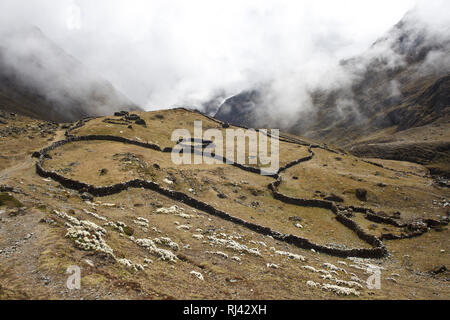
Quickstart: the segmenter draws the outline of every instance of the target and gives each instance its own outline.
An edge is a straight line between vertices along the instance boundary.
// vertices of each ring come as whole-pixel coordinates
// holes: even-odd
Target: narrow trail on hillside
[[[109,186],[96,186],[88,184],[65,177],[53,171],[48,171],[43,168],[47,153],[67,144],[82,141],[109,141],[133,145],[166,153],[172,152],[172,148],[162,149],[159,145],[145,143],[117,136],[99,135],[79,136],[71,135],[72,131],[85,125],[90,119],[85,119],[68,129],[65,134],[66,139],[54,143],[50,146],[43,149],[36,155],[39,159],[36,164],[36,171],[40,176],[53,179],[65,187],[82,192],[87,192],[95,196],[102,197],[117,194],[129,188],[142,188],[154,191],[173,200],[181,202],[192,207],[249,229],[253,231],[293,245],[303,249],[312,249],[318,252],[340,257],[381,258],[388,256],[388,251],[381,240],[393,240],[416,237],[428,232],[421,230],[399,236],[391,234],[384,235],[380,238],[368,233],[353,220],[349,218],[343,213],[348,208],[355,212],[364,214],[367,220],[391,225],[398,228],[404,228],[409,225],[399,223],[393,219],[379,216],[372,209],[364,208],[338,206],[334,202],[322,200],[293,198],[280,193],[278,189],[283,181],[281,174],[290,168],[312,160],[315,156],[314,149],[321,149],[334,153],[338,152],[319,145],[309,145],[301,141],[291,139],[287,137],[281,137],[282,141],[308,147],[310,155],[291,162],[279,169],[277,173],[270,176],[276,180],[268,185],[274,199],[285,203],[302,207],[318,208],[329,210],[335,215],[337,221],[355,233],[359,238],[373,247],[369,249],[364,248],[344,249],[316,244],[305,238],[281,233],[264,226],[249,222],[218,209],[187,194],[167,189],[155,182],[137,179]],[[257,174],[263,174],[263,169],[245,166],[220,156],[213,155],[213,157],[242,170]],[[433,220],[424,221],[429,227],[447,223]],[[224,124],[216,119],[213,120],[219,123]],[[373,164],[379,168],[378,164]]]
[[[34,164],[34,162],[32,158],[26,155],[24,155],[22,160],[18,163],[12,166],[6,168],[2,170],[0,170],[0,183],[5,181],[19,171],[25,170],[31,168]],[[51,146],[55,141],[59,141],[63,139],[64,139],[65,134],[66,130],[57,130],[54,137],[46,145],[46,147]]]

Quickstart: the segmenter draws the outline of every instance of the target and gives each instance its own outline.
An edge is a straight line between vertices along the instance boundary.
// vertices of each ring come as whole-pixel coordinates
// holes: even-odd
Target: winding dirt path
[[[26,155],[25,154],[24,159],[24,160],[12,166],[6,168],[2,170],[0,170],[0,183],[6,180],[10,177],[15,175],[16,172],[28,169],[32,167],[35,163],[32,158]],[[64,139],[66,130],[56,130],[55,135],[49,143],[47,143],[45,147],[48,147],[52,145],[55,141],[59,141]]]

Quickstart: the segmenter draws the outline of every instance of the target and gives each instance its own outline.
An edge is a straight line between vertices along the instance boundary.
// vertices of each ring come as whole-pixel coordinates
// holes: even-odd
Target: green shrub
[[[18,208],[24,207],[24,205],[18,200],[13,197],[7,193],[0,193],[0,206],[5,206],[9,207]]]
[[[124,227],[123,228],[124,232],[127,236],[131,236],[135,233],[134,232],[133,228],[132,228],[128,226]]]

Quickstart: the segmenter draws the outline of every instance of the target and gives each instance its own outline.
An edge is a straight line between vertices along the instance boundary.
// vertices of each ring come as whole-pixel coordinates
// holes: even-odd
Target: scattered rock
[[[361,201],[367,201],[367,190],[365,189],[356,189],[355,194],[357,198]]]
[[[95,266],[93,262],[91,260],[87,259],[85,259],[84,262],[91,267],[94,267]]]
[[[174,182],[173,181],[166,178],[166,179],[163,180],[163,182],[169,185],[172,185]]]
[[[388,213],[387,215],[384,211],[379,211],[381,212],[377,212],[376,214],[381,217],[386,218],[388,217]]]
[[[257,201],[255,201],[251,203],[251,206],[254,207],[259,207],[260,205],[261,204]]]
[[[81,194],[81,199],[85,201],[92,201],[90,202],[94,201],[94,197],[90,194],[87,192],[85,192]]]
[[[202,281],[204,280],[204,278],[202,274],[198,272],[194,271],[191,271],[190,274]]]
[[[125,118],[127,120],[132,121],[136,121],[141,120],[140,116],[136,114],[128,114],[130,115],[126,115]]]
[[[4,185],[0,185],[0,192],[13,192],[14,190],[14,188],[9,186]]]
[[[327,201],[337,202],[341,203],[344,202],[344,199],[341,197],[334,194],[332,194],[328,196],[323,199]]]
[[[441,265],[443,266],[438,266],[434,268],[434,269],[430,271],[430,273],[436,275],[446,272],[448,270],[445,265]]]
[[[55,225],[56,223],[56,221],[50,218],[44,218],[40,220],[39,223],[45,223],[51,225]]]
[[[423,221],[417,221],[419,222],[414,222],[409,224],[407,228],[411,231],[414,232],[424,232],[428,231],[428,225],[422,222]]]
[[[398,283],[398,281],[394,278],[388,277],[390,278],[386,278],[386,280],[393,281],[391,282]]]
[[[394,212],[392,218],[395,219],[400,219],[401,217],[401,212]]]
[[[19,215],[24,215],[26,212],[26,208],[24,207],[16,209],[14,209],[9,211],[8,214],[11,217],[15,217]]]
[[[351,218],[355,216],[353,210],[349,208],[349,209],[344,210],[343,209],[342,214],[344,214],[346,217]]]
[[[146,121],[142,119],[139,119],[135,121],[135,124],[139,125],[147,127],[146,126]]]
[[[108,169],[101,169],[100,172],[100,176],[104,176],[104,175],[108,174]]]
[[[42,276],[40,279],[44,284],[44,285],[48,286],[50,283],[50,278],[46,276]]]

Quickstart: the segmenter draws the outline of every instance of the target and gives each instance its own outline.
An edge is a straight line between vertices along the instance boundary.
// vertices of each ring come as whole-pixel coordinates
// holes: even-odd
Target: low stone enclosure
[[[409,227],[413,225],[400,224],[393,219],[377,215],[373,210],[366,208],[345,207],[337,206],[334,202],[315,199],[302,199],[289,197],[279,192],[278,188],[282,182],[281,173],[294,166],[311,160],[315,155],[313,149],[320,148],[335,153],[336,151],[317,145],[309,145],[309,156],[291,162],[279,169],[278,173],[270,176],[276,180],[267,186],[272,193],[274,198],[282,202],[302,207],[318,208],[330,210],[336,215],[336,220],[354,232],[359,238],[372,246],[374,248],[350,249],[343,249],[319,245],[311,242],[307,239],[292,235],[284,234],[263,226],[243,220],[228,213],[217,209],[206,203],[196,199],[185,193],[166,189],[156,182],[137,179],[109,186],[95,186],[65,177],[53,171],[44,170],[43,165],[49,152],[69,143],[81,141],[110,141],[133,145],[161,152],[172,152],[172,148],[163,149],[158,145],[131,140],[123,137],[104,135],[74,136],[70,133],[77,128],[81,127],[93,118],[88,118],[78,122],[77,124],[66,131],[66,139],[55,143],[32,155],[38,158],[36,169],[37,174],[43,177],[53,179],[65,187],[82,193],[87,192],[96,197],[103,197],[119,193],[130,188],[142,188],[151,190],[169,198],[233,223],[247,228],[255,232],[301,248],[339,257],[380,258],[390,255],[382,240],[393,240],[416,237],[421,235],[428,231],[428,227],[443,225],[448,225],[448,221],[424,220],[418,223],[425,227],[416,229],[411,227],[411,233],[399,235],[386,234],[379,238],[366,232],[354,221],[344,215],[341,211],[347,209],[364,214],[366,219],[379,223],[388,224],[400,228]],[[238,168],[256,174],[262,174],[261,169],[229,161],[225,158],[213,155],[213,157]],[[302,143],[288,139],[285,142],[306,146]],[[207,148],[210,142],[201,141],[202,149]],[[199,151],[195,148],[195,152]]]

